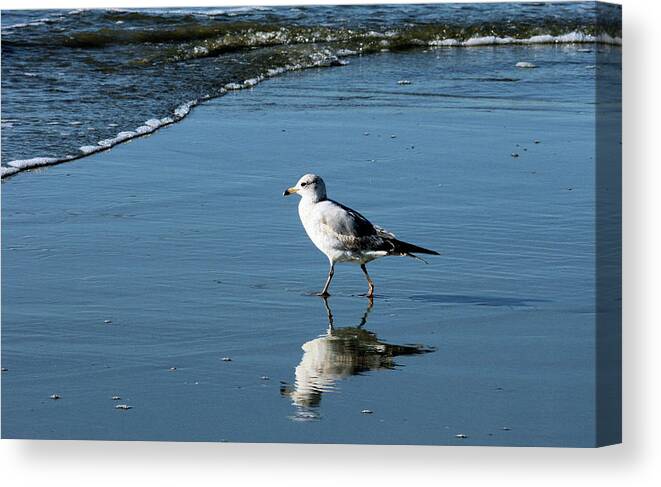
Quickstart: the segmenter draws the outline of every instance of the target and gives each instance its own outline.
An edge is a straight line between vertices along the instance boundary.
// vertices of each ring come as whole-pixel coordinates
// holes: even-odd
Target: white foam
[[[459,40],[453,39],[437,39],[439,40],[434,40],[429,42],[430,47],[431,46],[457,46],[461,44]]]
[[[19,168],[4,166],[0,166],[0,178],[3,178],[19,172],[20,170]]]
[[[156,129],[155,128],[148,125],[143,125],[141,126],[140,126],[135,129],[135,133],[138,135],[145,135],[150,133],[154,131]]]
[[[246,88],[251,88],[257,85],[261,80],[258,78],[250,78],[252,79],[245,80],[243,84],[243,87]]]
[[[19,160],[14,160],[7,163],[8,166],[15,168],[19,170],[23,170],[42,166],[51,165],[58,162],[62,160],[67,160],[67,158],[61,159],[50,157],[36,157],[31,159]]]
[[[203,46],[195,46],[193,49],[192,54],[199,57],[208,55],[209,53],[209,49]]]
[[[547,43],[554,43],[555,41],[555,37],[547,34],[548,35],[541,35],[533,36],[527,39],[522,40],[522,43],[538,44]]]
[[[137,135],[137,131],[123,131],[119,133],[114,137],[102,140],[98,142],[98,145],[102,147],[111,147],[119,143],[135,137]]]
[[[85,145],[87,146],[82,146],[78,149],[85,155],[88,155],[103,149],[105,148],[103,146],[95,145],[97,146],[89,145]]]
[[[279,68],[272,68],[268,69],[266,75],[270,77],[276,76],[281,74],[287,71],[286,69],[282,67],[277,67]]]
[[[428,45],[441,47],[450,46],[461,46],[465,47],[476,46],[519,44],[540,44],[563,43],[601,43],[617,45],[621,45],[623,40],[619,37],[613,37],[607,34],[600,34],[596,36],[575,31],[556,36],[547,34],[543,35],[538,35],[527,38],[521,39],[510,37],[486,36],[475,37],[462,41],[455,39],[437,39],[428,42]]]
[[[197,100],[192,100],[185,103],[176,108],[173,113],[176,118],[177,119],[172,121],[177,121],[185,117],[190,111],[197,103]]]
[[[157,128],[161,126],[162,124],[161,120],[159,119],[153,118],[144,122],[144,125],[151,126],[149,127]]]

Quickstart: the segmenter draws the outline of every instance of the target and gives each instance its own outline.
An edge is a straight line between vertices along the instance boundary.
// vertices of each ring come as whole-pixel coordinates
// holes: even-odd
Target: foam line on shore
[[[16,174],[21,171],[54,165],[79,159],[98,152],[110,149],[118,144],[131,140],[135,138],[150,134],[163,127],[172,124],[181,120],[188,115],[193,107],[198,104],[199,100],[191,100],[179,106],[174,110],[172,115],[159,119],[153,118],[144,122],[144,124],[131,131],[121,131],[114,137],[101,140],[95,145],[87,145],[79,147],[79,153],[75,155],[69,155],[62,157],[38,157],[27,159],[10,161],[6,165],[1,167],[0,174],[2,178],[8,177]]]
[[[110,149],[118,144],[143,136],[151,134],[161,128],[177,122],[186,117],[194,106],[207,99],[220,97],[229,91],[235,91],[253,88],[266,79],[288,72],[319,67],[340,66],[348,63],[342,58],[364,54],[359,51],[342,48],[333,50],[326,48],[306,55],[306,59],[282,66],[269,68],[262,74],[240,81],[233,81],[225,84],[216,95],[203,97],[183,103],[173,110],[171,115],[159,119],[153,118],[146,121],[140,126],[131,130],[122,130],[113,137],[98,141],[96,145],[85,145],[80,147],[78,154],[61,157],[38,157],[11,161],[2,166],[0,175],[3,179],[14,175],[22,171],[76,160],[101,151]],[[453,39],[434,40],[427,42],[427,46],[434,48],[500,45],[565,44],[588,43],[601,43],[621,46],[622,40],[618,37],[612,37],[607,34],[591,35],[575,31],[556,36],[540,35],[523,39],[492,36],[473,37],[464,41]],[[386,37],[382,42],[383,50],[387,51],[390,46]]]
[[[23,171],[73,161],[101,151],[107,150],[121,143],[126,142],[135,138],[151,134],[161,128],[179,121],[186,117],[195,106],[202,101],[205,101],[213,97],[208,96],[189,101],[178,106],[171,115],[160,119],[153,118],[146,121],[140,126],[133,130],[121,131],[114,137],[101,140],[95,145],[80,146],[78,155],[68,155],[60,158],[50,157],[37,157],[29,159],[11,161],[1,168],[0,177],[4,179]],[[309,62],[286,65],[281,68],[270,69],[264,74],[238,82],[227,83],[214,98],[220,97],[229,91],[235,91],[252,88],[265,79],[282,74],[286,72],[325,66],[340,66],[348,63],[328,50],[310,56]],[[345,51],[342,55],[354,55]]]

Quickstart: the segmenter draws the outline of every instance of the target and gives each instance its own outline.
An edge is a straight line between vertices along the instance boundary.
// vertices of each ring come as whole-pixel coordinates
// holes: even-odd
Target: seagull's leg
[[[331,295],[327,292],[334,274],[334,262],[331,261],[330,269],[329,270],[327,280],[323,289],[319,294],[319,295],[323,297],[327,297]]]
[[[374,285],[367,271],[366,265],[365,264],[361,264],[361,269],[365,275],[368,282],[368,287],[369,285],[367,297],[371,299],[373,298],[374,294]]]

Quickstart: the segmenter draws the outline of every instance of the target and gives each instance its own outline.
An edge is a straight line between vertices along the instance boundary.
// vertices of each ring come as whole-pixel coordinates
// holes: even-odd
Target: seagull
[[[298,194],[301,198],[298,207],[299,217],[308,236],[319,250],[327,256],[330,266],[325,286],[318,296],[329,297],[328,289],[334,274],[335,263],[358,263],[368,282],[368,298],[372,299],[374,295],[374,285],[367,271],[366,264],[371,261],[384,256],[406,256],[421,260],[415,253],[441,255],[437,252],[398,240],[395,235],[373,224],[358,212],[337,202],[327,198],[326,187],[322,178],[314,174],[306,174],[300,178],[296,185],[285,190],[283,196]]]

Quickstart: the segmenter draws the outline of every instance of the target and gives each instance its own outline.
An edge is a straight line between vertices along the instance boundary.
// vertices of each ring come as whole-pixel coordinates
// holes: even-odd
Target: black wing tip
[[[441,255],[439,252],[421,247],[406,242],[398,241],[398,239],[395,243],[395,249],[400,251],[405,254],[418,254],[437,255]]]

